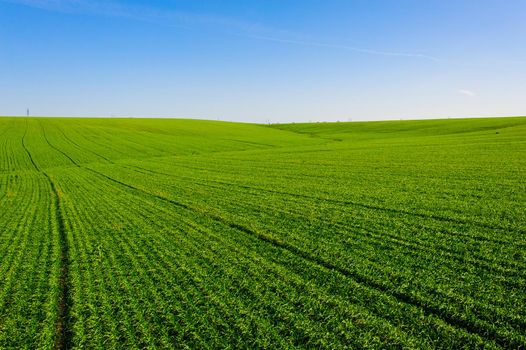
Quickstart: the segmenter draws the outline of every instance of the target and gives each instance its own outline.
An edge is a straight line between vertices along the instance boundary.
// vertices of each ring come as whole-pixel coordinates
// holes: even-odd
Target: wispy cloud
[[[401,57],[412,58],[420,58],[429,60],[437,62],[442,61],[436,57],[418,53],[399,52],[376,50],[347,45],[339,44],[326,43],[317,41],[305,40],[298,40],[275,37],[262,36],[256,35],[245,35],[249,37],[256,39],[279,42],[284,43],[301,45],[322,47],[346,50],[351,51],[367,54],[377,55],[384,56]]]
[[[276,42],[285,44],[309,46],[343,50],[369,55],[429,60],[435,62],[442,62],[440,58],[420,53],[402,52],[368,48],[336,43],[332,40],[324,41],[300,34],[268,27],[260,24],[236,19],[220,15],[177,11],[168,11],[149,6],[132,5],[111,1],[89,0],[0,0],[2,2],[23,5],[50,11],[68,13],[77,13],[127,18],[134,20],[150,22],[162,25],[187,28],[209,26],[215,29],[219,28],[228,34],[251,39]]]
[[[471,97],[475,97],[476,95],[476,93],[470,90],[464,89],[459,89],[458,88],[457,93],[461,94],[465,96]]]

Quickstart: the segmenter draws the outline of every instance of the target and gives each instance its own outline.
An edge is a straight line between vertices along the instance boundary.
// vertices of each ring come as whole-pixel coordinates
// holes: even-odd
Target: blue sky
[[[0,115],[22,115],[29,106],[31,114],[57,116],[127,116],[200,118],[256,122],[373,120],[526,114],[526,0],[461,0],[457,1],[383,0],[244,0],[133,1],[65,0],[0,0]]]

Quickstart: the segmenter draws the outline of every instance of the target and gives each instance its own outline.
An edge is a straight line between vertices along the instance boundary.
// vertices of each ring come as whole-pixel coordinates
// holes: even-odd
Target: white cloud
[[[456,91],[459,92],[457,93],[470,97],[475,97],[476,95],[476,93],[470,90],[464,89],[460,89]]]

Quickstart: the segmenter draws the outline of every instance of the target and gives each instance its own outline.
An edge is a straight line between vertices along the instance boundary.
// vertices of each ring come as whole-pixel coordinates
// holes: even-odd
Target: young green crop
[[[397,348],[526,348],[526,179],[526,118],[508,118],[393,122],[296,124],[268,126],[193,120],[0,118],[0,275],[0,347],[43,348]]]

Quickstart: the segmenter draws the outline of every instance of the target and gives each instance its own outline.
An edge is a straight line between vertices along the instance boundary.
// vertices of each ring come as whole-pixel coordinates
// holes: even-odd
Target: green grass
[[[193,120],[0,118],[0,348],[330,348],[526,348],[526,118],[504,118],[355,123],[286,124],[269,126]]]

